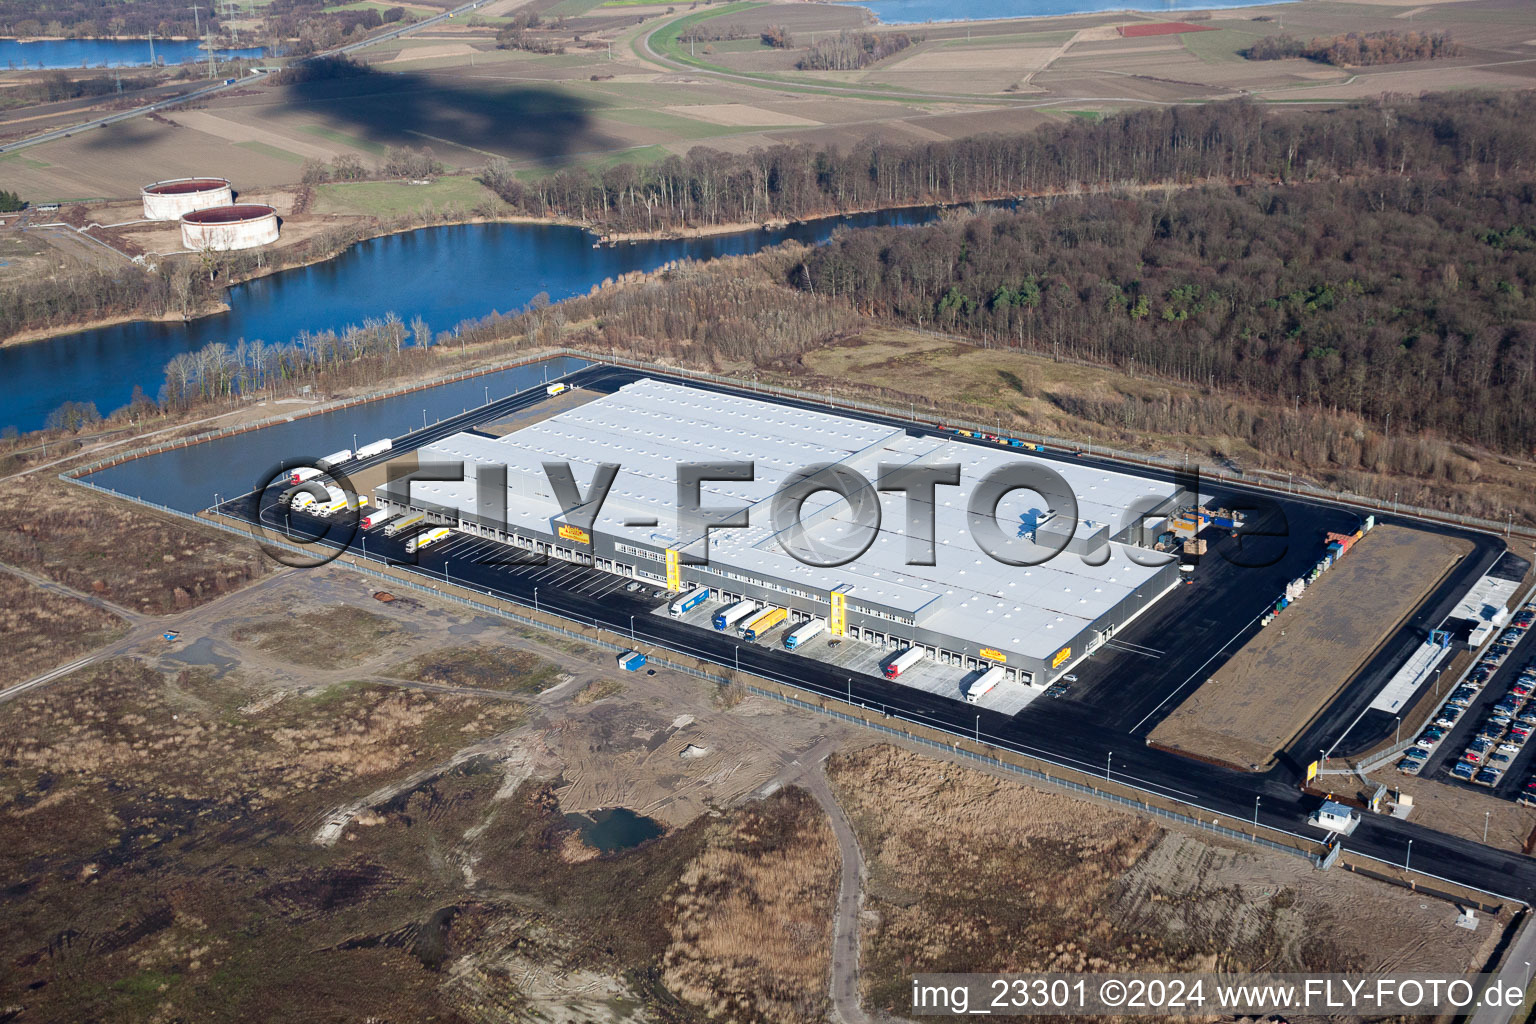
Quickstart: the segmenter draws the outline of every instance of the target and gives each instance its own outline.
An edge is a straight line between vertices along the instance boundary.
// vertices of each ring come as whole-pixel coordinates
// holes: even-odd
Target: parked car
[[[1470,763],[1462,761],[1452,767],[1451,771],[1451,775],[1456,778],[1465,781],[1470,781],[1476,770],[1475,766]]]
[[[1423,769],[1425,762],[1423,759],[1416,759],[1405,757],[1396,764],[1398,771],[1404,774],[1411,775],[1417,775]]]
[[[1510,694],[1522,697],[1529,697],[1535,687],[1532,683],[1522,680],[1517,680],[1510,688]]]
[[[1473,778],[1474,783],[1490,786],[1496,786],[1502,774],[1498,769],[1484,767],[1482,770],[1477,771]]]
[[[634,581],[628,584],[625,588],[626,592],[633,592],[640,589],[640,582]]]

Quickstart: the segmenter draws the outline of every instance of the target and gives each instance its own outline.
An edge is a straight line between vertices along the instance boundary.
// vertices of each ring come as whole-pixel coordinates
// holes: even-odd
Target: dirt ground
[[[1433,780],[1399,773],[1389,764],[1366,776],[1375,784],[1385,785],[1391,793],[1401,792],[1412,797],[1414,808],[1408,820],[1431,829],[1482,843],[1486,834],[1487,845],[1508,850],[1523,850],[1525,842],[1536,828],[1536,808],[1523,806],[1474,787],[1456,786]],[[1358,787],[1366,800],[1374,791],[1375,785]]]
[[[1155,743],[1237,765],[1262,767],[1338,693],[1383,642],[1472,547],[1469,542],[1402,527],[1380,526],[1364,537],[1296,602],[1225,662],[1149,735]]]
[[[316,1011],[409,1020],[454,1014],[476,1022],[522,1017],[568,1022],[693,1020],[693,1001],[736,1008],[737,1018],[799,1024],[824,1007],[837,853],[821,810],[794,783],[818,746],[834,742],[842,727],[761,699],[724,699],[714,685],[662,671],[614,681],[610,654],[411,597],[380,604],[366,581],[336,567],[270,576],[250,588],[159,621],[182,632],[174,646],[147,635],[137,647],[0,706],[29,729],[0,729],[0,757],[14,766],[0,781],[0,870],[21,883],[0,894],[0,957],[19,968],[0,975],[0,1003],[48,1020],[120,1015],[308,1021]],[[666,834],[633,850],[601,855],[583,843],[564,815],[622,805],[657,818]],[[481,686],[495,651],[552,685],[495,692]],[[73,951],[49,950],[46,938],[72,929]],[[336,657],[292,658],[295,642]],[[421,670],[421,682],[399,678],[403,666]]]
[[[864,927],[864,987],[873,1007],[899,1013],[909,1002],[912,973],[954,971],[1038,971],[1330,970],[1460,972],[1480,965],[1501,934],[1502,923],[1487,923],[1475,933],[1454,927],[1455,907],[1338,871],[1318,873],[1307,860],[1162,828],[1151,821],[1063,794],[1040,790],[889,745],[877,744],[832,757],[828,773],[858,832],[869,870]]]
[[[156,615],[187,608],[237,589],[264,575],[271,568],[250,544],[213,530],[199,529],[172,518],[65,483],[43,472],[0,484],[0,562],[27,569],[81,591],[92,592],[133,611]]]

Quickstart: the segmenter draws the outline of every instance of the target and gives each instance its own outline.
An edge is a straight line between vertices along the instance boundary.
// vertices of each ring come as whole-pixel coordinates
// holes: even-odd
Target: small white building
[[[1360,815],[1347,805],[1325,800],[1309,819],[1309,824],[1343,835],[1350,835],[1360,824]]]

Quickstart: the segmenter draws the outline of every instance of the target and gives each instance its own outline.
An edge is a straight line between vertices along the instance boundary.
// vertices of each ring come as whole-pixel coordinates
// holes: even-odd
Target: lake
[[[950,22],[1041,17],[1119,11],[1170,13],[1271,5],[1274,0],[971,0],[963,5],[956,5],[950,0],[868,0],[857,5],[871,10],[879,22],[887,24],[913,24],[929,22]]]
[[[146,39],[48,39],[22,42],[14,39],[0,39],[0,68],[63,68],[147,66],[151,64],[151,42]],[[152,43],[155,60],[165,64],[178,64],[190,61],[207,61],[207,52],[197,40],[156,40]],[[216,50],[218,60],[257,59],[267,56],[269,51],[265,46]]]
[[[630,848],[663,834],[665,829],[660,823],[626,808],[618,807],[585,814],[569,814],[564,817],[568,824],[575,826],[586,843],[604,853]]]
[[[250,281],[227,289],[228,312],[185,322],[134,322],[0,348],[0,425],[26,430],[41,428],[50,412],[68,400],[94,402],[103,416],[127,404],[136,385],[155,398],[164,382],[163,368],[175,356],[218,340],[232,345],[241,338],[283,344],[305,330],[339,329],[393,311],[407,322],[420,314],[436,332],[446,331],[466,320],[520,309],[541,292],[556,300],[587,292],[592,286],[631,271],[649,271],[678,258],[705,259],[752,252],[791,239],[811,243],[827,240],[838,227],[922,223],[937,215],[931,207],[813,220],[778,229],[761,229],[702,238],[657,240],[593,248],[593,236],[579,228],[539,224],[480,224],[427,228],[362,242],[332,260]]]

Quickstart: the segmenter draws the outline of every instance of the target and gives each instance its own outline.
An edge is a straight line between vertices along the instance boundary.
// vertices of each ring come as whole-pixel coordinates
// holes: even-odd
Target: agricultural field
[[[1150,739],[1160,745],[1240,767],[1262,768],[1336,696],[1365,662],[1471,548],[1470,542],[1398,526],[1381,526],[1364,537],[1270,627],[1263,630],[1226,661],[1216,663],[1213,674],[1151,732]]]
[[[539,34],[566,51],[546,55],[496,47],[498,23],[442,25],[359,52],[374,73],[363,78],[280,86],[256,82],[213,98],[195,109],[167,111],[0,157],[8,185],[36,199],[128,197],[144,182],[180,175],[221,174],[248,188],[298,182],[305,161],[353,157],[370,166],[390,146],[428,147],[451,168],[471,172],[495,155],[509,159],[523,173],[685,152],[700,143],[735,153],[778,142],[845,146],[871,136],[907,142],[1028,129],[1044,121],[1150,103],[1250,96],[1276,102],[1335,102],[1377,94],[1458,88],[1524,88],[1536,83],[1536,23],[1520,0],[1476,0],[1411,7],[1321,2],[1190,15],[1193,30],[1136,36],[1131,29],[1161,32],[1155,15],[1125,14],[910,26],[916,44],[856,71],[801,71],[794,66],[814,39],[845,30],[896,31],[866,24],[862,10],[845,4],[735,3],[681,11],[663,4],[617,5],[565,0],[547,10]],[[1305,60],[1247,61],[1240,52],[1260,38],[1282,33],[1302,37],[1407,29],[1449,32],[1464,48],[1456,59],[1342,69]],[[769,26],[782,26],[793,45],[776,50],[758,37]]]
[[[1326,970],[1457,972],[1479,968],[1500,933],[1498,927],[1471,932],[1456,927],[1453,906],[1339,871],[1319,873],[1304,859],[1165,828],[1151,821],[1053,791],[1041,790],[879,743],[831,758],[828,774],[857,831],[869,870],[863,939],[863,988],[870,1007],[897,1012],[909,1006],[912,973],[974,970],[979,964],[996,971],[1293,971]]]

